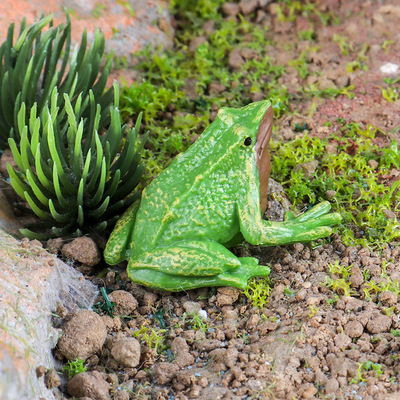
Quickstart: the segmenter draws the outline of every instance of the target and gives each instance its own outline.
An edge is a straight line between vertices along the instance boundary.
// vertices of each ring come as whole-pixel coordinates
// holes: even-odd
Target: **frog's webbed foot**
[[[292,213],[288,215],[284,222],[277,222],[265,221],[259,242],[254,244],[273,245],[281,245],[299,242],[305,242],[315,240],[324,237],[329,236],[333,230],[332,226],[338,224],[342,219],[339,213],[329,213],[331,206],[329,202],[322,202],[298,217],[294,217]]]
[[[193,289],[201,287],[222,286],[234,286],[240,288],[246,288],[248,279],[254,276],[267,276],[270,271],[269,267],[258,265],[258,260],[251,257],[238,258],[223,246],[218,243],[209,241],[183,241],[171,247],[162,247],[139,255],[129,261],[127,271],[131,280],[143,285],[170,291],[176,291]]]

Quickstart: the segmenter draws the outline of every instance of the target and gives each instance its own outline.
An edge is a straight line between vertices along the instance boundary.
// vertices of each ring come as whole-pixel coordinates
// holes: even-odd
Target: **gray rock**
[[[0,227],[0,261],[1,265],[0,286],[0,319],[2,323],[0,327],[0,400],[28,400],[41,398],[51,400],[57,398],[57,389],[51,390],[47,389],[44,382],[44,377],[38,378],[35,370],[37,366],[41,365],[51,370],[56,368],[56,363],[52,356],[51,350],[57,342],[60,332],[53,328],[51,322],[51,313],[56,312],[57,304],[61,305],[69,311],[73,311],[81,307],[90,307],[96,295],[95,286],[83,279],[82,275],[52,255],[46,252],[37,241],[18,241],[6,233]]]

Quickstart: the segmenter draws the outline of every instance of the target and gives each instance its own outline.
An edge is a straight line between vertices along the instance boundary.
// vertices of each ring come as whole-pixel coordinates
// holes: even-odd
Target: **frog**
[[[297,217],[291,212],[287,212],[283,221],[270,221],[262,218],[267,206],[268,183],[271,166],[268,146],[273,130],[273,109],[270,100],[261,100],[239,108],[221,107],[216,118],[187,150],[176,157],[168,167],[143,190],[141,199],[132,204],[119,220],[109,238],[104,253],[105,261],[112,266],[127,260],[127,274],[133,282],[155,289],[170,291],[180,291],[204,287],[229,286],[245,289],[250,278],[268,276],[270,268],[254,257],[237,257],[230,249],[244,240],[253,245],[274,246],[313,241],[331,235],[334,226],[341,221],[341,214],[330,212],[331,206],[328,201],[323,201]]]

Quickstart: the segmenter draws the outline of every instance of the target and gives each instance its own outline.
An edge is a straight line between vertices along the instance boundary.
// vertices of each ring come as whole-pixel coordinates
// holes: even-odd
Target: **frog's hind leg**
[[[171,247],[161,247],[138,255],[129,261],[127,271],[130,278],[135,282],[152,287],[171,291],[175,291],[214,286],[233,286],[241,288],[245,288],[250,277],[268,275],[270,271],[268,267],[258,265],[258,260],[251,257],[238,258],[227,249],[219,243],[208,241],[183,241]]]
[[[270,272],[270,267],[259,265],[256,259],[249,257],[240,259],[244,262],[241,267],[229,273],[220,274],[212,276],[188,276],[172,275],[157,271],[157,272],[147,269],[138,269],[130,270],[128,274],[131,279],[135,282],[150,287],[170,291],[180,291],[194,289],[204,287],[209,287],[232,286],[242,289],[246,288],[248,279],[255,276],[268,276]]]

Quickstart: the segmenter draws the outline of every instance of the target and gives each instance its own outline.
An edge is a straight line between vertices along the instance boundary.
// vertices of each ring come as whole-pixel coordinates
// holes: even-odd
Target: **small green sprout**
[[[399,98],[399,93],[397,89],[392,87],[389,87],[385,88],[381,87],[382,95],[383,98],[388,102],[394,102],[398,100]]]
[[[199,313],[185,313],[183,317],[183,322],[184,324],[189,326],[189,328],[197,331],[198,330],[203,331],[201,332],[206,333],[209,328],[209,326],[207,320],[202,317]]]
[[[395,337],[400,337],[400,330],[396,329],[391,329],[390,333]]]
[[[351,265],[347,267],[342,265],[341,266],[337,260],[336,262],[329,265],[329,270],[332,277],[326,277],[325,285],[330,288],[339,295],[350,296],[354,294],[354,290],[351,289],[351,284],[349,280],[350,276]]]
[[[284,296],[291,297],[295,295],[295,292],[290,289],[290,285],[287,285],[284,290],[283,293],[286,295]]]
[[[309,305],[309,308],[308,317],[311,318],[316,315],[316,314],[319,310],[321,308],[314,306],[316,305]]]
[[[372,362],[373,361],[366,361],[362,363],[358,363],[357,375],[355,378],[351,379],[349,383],[352,384],[356,384],[360,382],[365,382],[368,380],[363,376],[364,372],[370,371],[374,371],[377,378],[383,373],[381,364]]]
[[[87,370],[86,366],[84,365],[85,361],[81,359],[76,359],[74,360],[70,360],[63,366],[62,370],[67,373],[69,379],[72,379],[74,376]]]
[[[100,290],[104,300],[103,302],[98,302],[93,305],[94,311],[99,313],[102,311],[107,312],[107,314],[111,317],[113,317],[113,311],[115,304],[116,303],[111,302],[110,298],[109,298],[105,287],[101,287]]]
[[[246,288],[242,292],[246,297],[252,304],[254,306],[261,309],[267,304],[268,300],[272,287],[272,283],[269,277],[262,277],[256,278],[256,277],[250,279]]]
[[[155,354],[158,354],[166,348],[164,344],[165,339],[164,335],[167,329],[154,328],[146,326],[142,326],[139,330],[133,333],[133,337],[141,339],[140,340],[151,349],[154,349]]]

